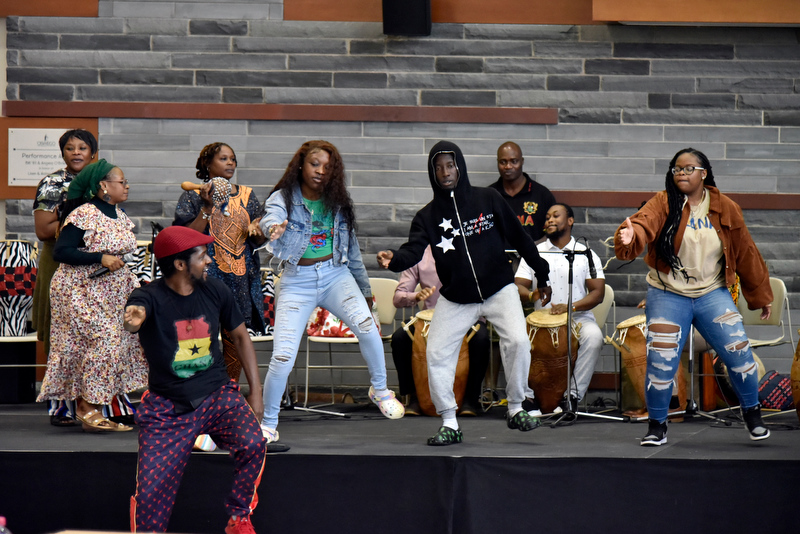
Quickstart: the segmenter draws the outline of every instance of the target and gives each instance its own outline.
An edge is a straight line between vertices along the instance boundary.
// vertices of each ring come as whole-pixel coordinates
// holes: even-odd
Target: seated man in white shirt
[[[577,359],[569,389],[570,404],[569,411],[575,412],[589,385],[603,342],[603,334],[590,310],[602,302],[605,292],[604,275],[599,257],[591,250],[592,266],[587,255],[579,254],[574,255],[572,297],[573,321],[581,324]],[[553,315],[567,313],[568,289],[568,259],[562,252],[572,250],[586,250],[585,246],[576,242],[572,237],[572,227],[574,223],[574,214],[571,207],[562,203],[556,203],[547,212],[544,231],[547,239],[538,245],[539,254],[550,264],[550,283],[552,290],[551,302],[544,308],[550,308]],[[532,302],[537,299],[535,274],[523,259],[516,273],[515,279],[522,302]],[[538,403],[534,397],[532,405],[527,402],[525,408],[533,415],[540,415]],[[528,390],[527,395],[532,397],[536,393]],[[536,309],[542,309],[541,303],[537,301]]]

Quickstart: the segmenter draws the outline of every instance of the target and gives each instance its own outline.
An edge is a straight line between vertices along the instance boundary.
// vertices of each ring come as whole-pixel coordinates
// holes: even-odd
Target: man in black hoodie
[[[491,322],[500,337],[500,346],[507,384],[506,391],[508,404],[507,425],[526,432],[539,426],[539,421],[521,408],[530,365],[530,349],[525,320],[511,268],[504,253],[506,241],[515,247],[535,272],[543,305],[550,301],[550,289],[547,285],[549,269],[547,262],[540,258],[535,243],[526,233],[508,205],[495,190],[470,186],[464,157],[458,145],[441,140],[430,151],[428,162],[429,177],[434,194],[433,200],[416,214],[412,222],[408,241],[396,251],[390,250],[378,252],[377,259],[381,267],[400,272],[421,261],[426,246],[431,245],[438,275],[442,283],[440,295],[428,335],[427,359],[431,397],[444,422],[436,435],[428,439],[428,445],[448,445],[462,442],[463,435],[458,426],[453,386],[459,349],[467,329],[483,315]]]

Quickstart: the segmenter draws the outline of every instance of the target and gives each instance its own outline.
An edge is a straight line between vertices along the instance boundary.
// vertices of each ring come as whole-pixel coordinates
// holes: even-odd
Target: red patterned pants
[[[136,494],[131,499],[131,532],[166,532],[178,488],[196,437],[201,434],[210,434],[218,446],[230,452],[235,462],[233,487],[225,503],[226,512],[231,516],[248,517],[259,502],[256,491],[260,481],[266,453],[266,443],[262,435],[258,421],[239,391],[238,385],[232,382],[210,394],[196,410],[175,415],[172,401],[150,391],[146,392],[136,413],[136,422],[140,428]]]

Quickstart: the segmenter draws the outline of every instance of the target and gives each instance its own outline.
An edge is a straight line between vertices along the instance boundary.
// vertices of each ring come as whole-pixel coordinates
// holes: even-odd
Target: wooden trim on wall
[[[651,2],[636,0],[593,0],[593,20],[601,22],[672,23],[685,24],[720,24],[733,25],[778,24],[783,25],[800,24],[800,2],[792,0],[662,0]]]
[[[390,106],[343,106],[240,104],[153,103],[137,102],[57,102],[5,101],[2,108],[7,118],[0,118],[0,146],[7,146],[7,128],[18,127],[85,128],[97,134],[97,118],[201,119],[206,120],[264,120],[402,122],[557,124],[557,109],[541,108],[469,108]],[[552,192],[558,199],[575,207],[622,207],[637,208],[652,197],[654,192],[642,191],[611,191],[565,190]],[[800,194],[740,193],[727,194],[744,209],[785,210],[800,210]],[[0,184],[0,198],[33,198],[35,187],[8,187],[6,176]],[[7,152],[2,150],[0,157],[0,174],[5,175],[7,167]]]
[[[642,203],[652,198],[655,192],[641,191],[627,191],[553,190],[552,192],[557,199],[574,207],[628,207],[638,210]],[[731,192],[725,194],[745,210],[800,210],[800,194],[782,193],[741,193]]]
[[[68,2],[61,0],[35,0],[31,1],[13,0],[0,1],[0,18],[12,16],[36,16],[59,17],[98,17],[98,0],[72,0]]]
[[[468,107],[386,106],[332,105],[244,104],[221,104],[145,102],[83,102],[3,101],[3,112],[6,117],[70,117],[141,118],[247,120],[397,122],[470,123],[543,124],[558,124],[558,110],[554,108],[502,108]]]
[[[592,18],[592,0],[508,0],[500,4],[483,0],[431,0],[431,19],[435,23],[526,24],[595,24]],[[338,0],[334,2],[327,0],[284,0],[284,20],[311,21],[311,20],[336,21],[382,22],[383,18],[381,0]]]
[[[0,117],[0,199],[33,199],[36,192],[36,187],[28,186],[8,186],[8,132],[10,128],[38,128],[71,129],[80,128],[88,130],[98,137],[98,118],[55,118],[49,117],[45,118],[39,117],[30,118],[26,117]]]

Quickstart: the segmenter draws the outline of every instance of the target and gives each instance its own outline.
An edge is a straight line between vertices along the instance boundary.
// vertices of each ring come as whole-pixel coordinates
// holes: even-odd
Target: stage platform
[[[800,526],[795,507],[800,470],[800,424],[794,411],[766,419],[773,435],[763,442],[751,442],[741,422],[726,426],[697,416],[669,426],[668,445],[650,448],[638,446],[647,426],[642,423],[616,422],[580,416],[573,425],[550,428],[547,424],[528,433],[507,429],[502,406],[478,417],[460,417],[465,442],[447,447],[428,447],[424,441],[438,429],[439,418],[409,417],[396,421],[385,420],[371,403],[335,405],[351,417],[343,419],[285,409],[280,418],[281,443],[292,447],[288,452],[269,453],[253,520],[257,533],[419,534],[630,532],[634,533],[763,532]],[[135,483],[137,432],[96,435],[49,425],[43,405],[0,405],[0,510],[14,534],[37,534],[68,529],[128,531],[128,505]],[[222,533],[225,521],[223,502],[232,478],[232,463],[225,452],[195,453],[189,463],[170,525],[170,532]]]

